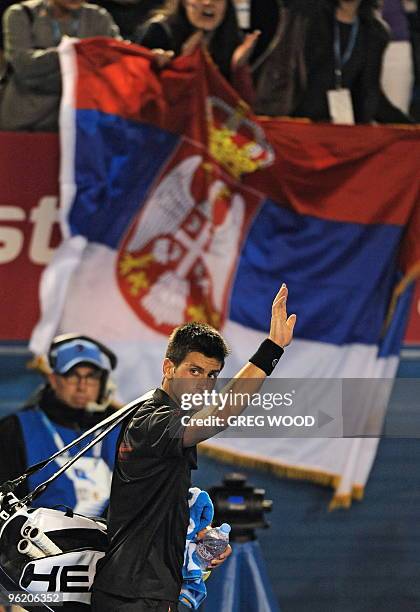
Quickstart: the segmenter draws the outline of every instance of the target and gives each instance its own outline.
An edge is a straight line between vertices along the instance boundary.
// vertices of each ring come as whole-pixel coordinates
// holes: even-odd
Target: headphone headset
[[[54,370],[56,359],[55,349],[62,345],[75,340],[85,340],[97,346],[99,350],[107,356],[110,362],[111,370],[114,370],[117,364],[117,357],[115,353],[99,341],[92,338],[86,335],[82,335],[73,333],[69,333],[58,336],[54,338],[51,344],[47,355],[50,366]]]
[[[110,370],[114,370],[118,361],[115,353],[99,341],[94,339],[89,336],[71,333],[58,336],[54,338],[49,348],[47,356],[50,367],[54,371],[55,369],[57,353],[57,348],[62,345],[71,342],[79,340],[87,341],[95,345],[109,360],[110,366]],[[115,387],[112,383],[108,381],[109,373],[106,369],[102,369],[102,372],[100,388],[96,405],[96,409],[104,409],[108,405],[111,394]]]

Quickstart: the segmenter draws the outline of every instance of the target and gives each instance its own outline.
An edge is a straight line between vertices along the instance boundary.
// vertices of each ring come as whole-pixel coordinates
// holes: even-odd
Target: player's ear
[[[164,377],[168,380],[170,380],[173,378],[175,371],[175,366],[173,362],[168,358],[165,358],[163,364],[163,373]]]

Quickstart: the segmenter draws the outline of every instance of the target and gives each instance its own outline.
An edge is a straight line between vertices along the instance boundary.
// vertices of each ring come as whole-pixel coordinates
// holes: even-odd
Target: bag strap
[[[49,478],[40,484],[31,492],[22,499],[18,503],[26,505],[41,495],[47,488],[51,484],[82,456],[91,448],[108,435],[112,430],[138,410],[139,406],[149,399],[153,397],[154,391],[150,391],[129,404],[124,408],[118,412],[118,415],[112,415],[90,430],[78,438],[78,440],[84,439],[88,435],[101,428],[111,419],[107,427],[74,456],[69,459],[62,467]],[[65,449],[61,449],[60,453],[56,453],[48,459],[45,465],[49,464],[58,454],[62,454]],[[68,447],[74,446],[77,442],[77,440],[72,443]]]
[[[0,488],[1,493],[13,492],[19,485],[25,482],[28,477],[39,471],[54,461],[57,457],[66,452],[97,431],[105,427],[105,429],[60,468],[60,470],[44,483],[40,483],[33,493],[45,484],[46,486],[36,494],[36,498],[46,487],[86,452],[101,440],[125,419],[135,413],[141,404],[152,398],[154,393],[153,389],[130,403],[85,432],[76,439],[46,459],[33,465],[28,467],[23,474],[14,480],[6,481]],[[31,492],[25,499],[32,495]],[[29,498],[34,500],[34,497]]]
[[[20,502],[22,504],[27,505],[42,494],[47,488],[53,482],[67,470],[84,454],[106,436],[119,424],[129,416],[131,411],[133,414],[139,408],[137,400],[135,405],[130,411],[126,412],[106,428],[92,440],[82,449],[78,453],[72,457],[49,478],[40,484],[31,492],[24,497]]]

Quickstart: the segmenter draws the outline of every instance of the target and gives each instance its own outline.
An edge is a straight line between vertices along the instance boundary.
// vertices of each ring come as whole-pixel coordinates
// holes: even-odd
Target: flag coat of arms
[[[169,332],[186,321],[206,321],[221,330],[233,350],[225,369],[228,377],[237,371],[268,334],[272,299],[283,281],[289,286],[289,311],[298,313],[296,336],[277,369],[276,376],[291,379],[391,379],[395,376],[413,279],[420,271],[420,218],[418,168],[420,130],[374,126],[336,126],[254,117],[202,51],[177,59],[161,72],[154,66],[152,53],[138,46],[101,38],[63,42],[60,49],[63,83],[61,118],[61,223],[64,238],[40,285],[41,319],[32,334],[31,349],[42,354],[55,333],[71,331],[87,333],[114,347],[119,357],[117,381],[122,398],[128,400],[161,383],[161,363]],[[362,497],[379,439],[371,438],[253,439],[219,437],[202,445],[209,454],[265,467],[277,473],[330,485],[335,488],[334,505],[349,505],[353,497]],[[381,386],[364,395],[354,387],[354,415],[359,431],[380,432],[390,390]]]

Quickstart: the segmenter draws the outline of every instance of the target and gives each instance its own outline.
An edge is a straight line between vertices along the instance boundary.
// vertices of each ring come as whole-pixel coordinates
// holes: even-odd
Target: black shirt
[[[191,484],[191,470],[197,467],[196,447],[184,448],[182,439],[184,430],[181,419],[185,414],[162,389],[157,389],[152,398],[141,405],[120,435],[112,483],[108,524],[110,547],[96,574],[94,588],[106,592],[131,598],[145,598],[177,601],[182,582],[182,568],[187,528],[189,520],[188,491]]]

